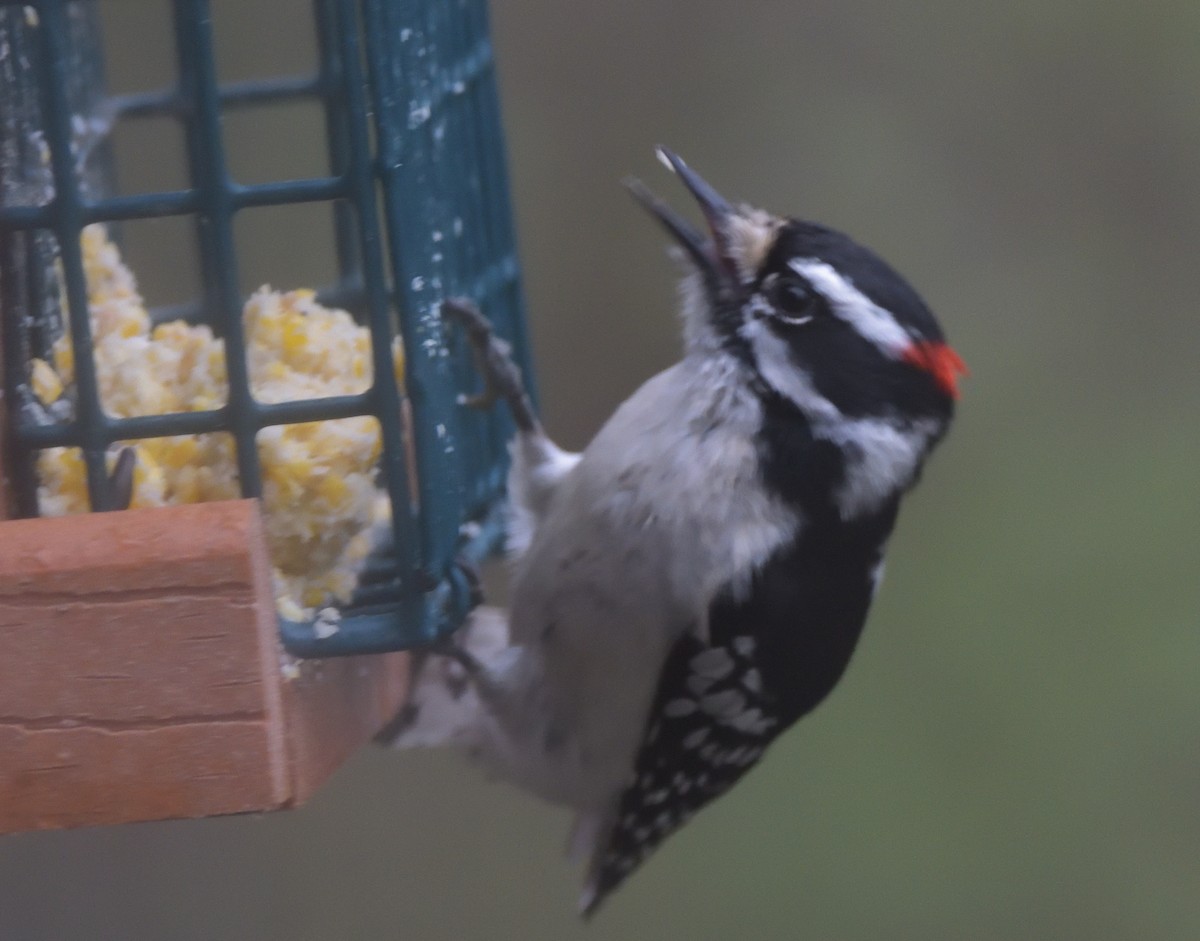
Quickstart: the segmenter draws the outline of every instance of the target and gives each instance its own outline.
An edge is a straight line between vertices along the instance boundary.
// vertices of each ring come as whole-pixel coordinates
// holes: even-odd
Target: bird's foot
[[[473,352],[476,366],[484,381],[484,389],[478,394],[460,396],[460,403],[476,409],[490,409],[501,397],[509,404],[516,426],[523,431],[531,431],[537,427],[537,420],[524,385],[520,369],[512,358],[511,346],[495,334],[491,324],[474,302],[465,298],[449,298],[442,302],[442,313],[453,318],[464,328]]]
[[[107,477],[108,491],[107,497],[109,504],[113,510],[123,510],[128,509],[132,501],[134,486],[134,473],[137,461],[136,451],[133,447],[125,446],[119,452],[112,470]]]

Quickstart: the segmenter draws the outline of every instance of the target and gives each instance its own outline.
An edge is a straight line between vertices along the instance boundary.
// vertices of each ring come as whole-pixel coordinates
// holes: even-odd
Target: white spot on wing
[[[771,717],[765,717],[746,731],[757,736],[763,736],[769,734],[773,728],[777,725],[777,720]]]
[[[745,696],[735,688],[708,695],[703,697],[700,702],[701,708],[707,713],[719,719],[727,719],[732,718],[743,711],[746,705]]]
[[[722,648],[717,647],[705,650],[693,657],[690,662],[691,669],[698,675],[716,680],[727,676],[734,668],[734,663],[728,652]]]
[[[752,708],[743,711],[728,720],[726,724],[742,732],[754,732],[759,728],[764,718],[762,711],[758,708]]]

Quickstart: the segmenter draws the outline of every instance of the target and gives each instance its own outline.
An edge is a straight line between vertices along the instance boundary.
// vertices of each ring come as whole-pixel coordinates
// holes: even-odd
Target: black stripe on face
[[[787,340],[794,365],[808,374],[816,391],[836,407],[845,417],[858,418],[877,416],[938,414],[941,396],[909,365],[889,355],[846,322],[832,316],[790,331],[785,325],[775,325],[774,332]]]
[[[775,335],[788,344],[793,365],[804,372],[811,387],[847,417],[949,417],[953,405],[929,374],[903,359],[902,352],[908,339],[937,343],[945,341],[936,319],[912,286],[880,257],[840,232],[809,222],[790,220],[781,228],[758,273],[744,316],[759,316],[769,323]],[[775,316],[777,286],[803,278],[793,266],[797,263],[828,265],[852,292],[883,312],[879,329],[871,329],[872,317],[866,313],[859,318],[836,311],[829,303],[813,306],[813,318],[790,324],[787,317]],[[787,397],[786,390],[776,381],[775,388]],[[808,285],[819,291],[821,285],[810,281]],[[890,330],[883,321],[895,321]]]
[[[773,273],[782,274],[789,270],[792,259],[814,259],[827,263],[870,301],[893,315],[900,325],[923,339],[938,341],[944,339],[939,324],[921,297],[905,279],[877,254],[838,231],[813,223],[797,220],[791,220],[781,229],[759,273],[760,281]]]
[[[745,309],[746,324],[739,333],[749,363],[766,385],[813,421],[877,417],[890,418],[949,417],[952,403],[929,373],[885,350],[836,313],[817,309],[811,319],[798,323],[769,313],[765,296],[759,295]]]

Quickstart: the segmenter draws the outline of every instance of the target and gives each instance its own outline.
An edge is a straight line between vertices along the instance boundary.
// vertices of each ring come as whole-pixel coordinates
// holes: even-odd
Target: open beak
[[[672,151],[660,146],[656,149],[660,161],[678,175],[699,205],[709,230],[707,237],[636,179],[627,179],[625,184],[632,194],[666,229],[687,253],[702,273],[711,290],[719,291],[738,282],[738,267],[730,252],[726,229],[727,219],[736,212],[729,203]]]

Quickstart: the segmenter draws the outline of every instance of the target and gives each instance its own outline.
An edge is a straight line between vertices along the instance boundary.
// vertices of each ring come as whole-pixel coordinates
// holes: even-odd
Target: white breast
[[[711,597],[724,587],[745,588],[753,571],[779,546],[795,537],[797,515],[761,489],[754,439],[762,414],[732,358],[693,356],[647,382],[620,407],[557,488],[514,578],[510,628],[512,641],[525,652],[509,675],[516,709],[504,724],[521,742],[522,755],[511,763],[540,780],[522,780],[545,796],[576,806],[599,806],[624,784],[640,739],[660,666],[673,642],[688,628],[704,633]]]

